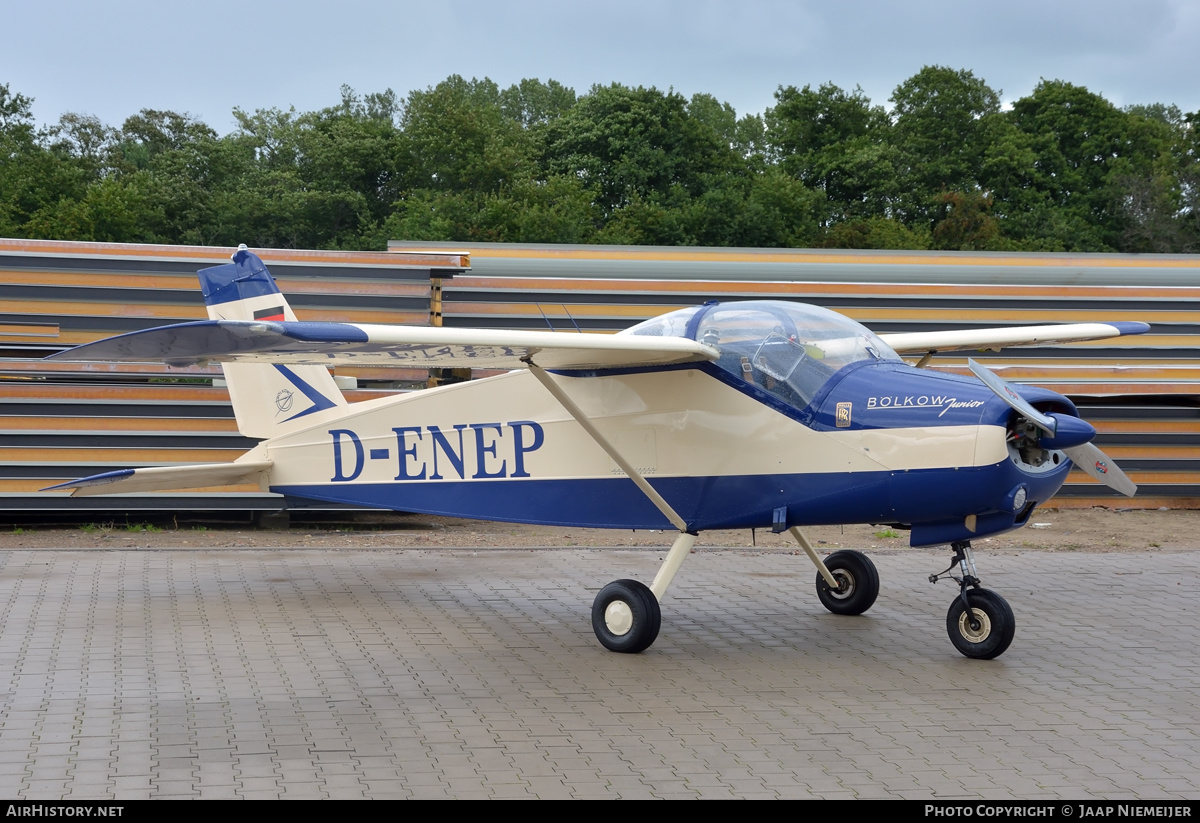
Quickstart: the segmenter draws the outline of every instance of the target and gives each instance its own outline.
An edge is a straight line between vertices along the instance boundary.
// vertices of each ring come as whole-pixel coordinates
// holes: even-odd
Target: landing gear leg
[[[947,616],[947,631],[952,643],[963,655],[975,659],[992,659],[1002,654],[1010,646],[1015,634],[1015,618],[1009,605],[1001,596],[989,590],[981,588],[969,541],[959,541],[951,544],[955,554],[950,566],[940,574],[930,575],[929,580],[934,583],[943,578],[952,579],[960,585],[960,595],[951,603]],[[953,573],[957,566],[959,576]]]
[[[800,528],[792,527],[789,532],[817,567],[816,590],[821,603],[832,613],[844,615],[856,615],[864,613],[874,604],[879,592],[879,578],[877,570],[873,563],[865,554],[851,550],[841,550],[821,560]]]
[[[592,611],[593,630],[601,644],[611,651],[626,653],[638,653],[652,645],[658,634],[661,622],[660,602],[695,542],[698,534],[682,531],[675,540],[650,588],[634,580],[617,580],[603,588],[594,600]]]
[[[659,631],[661,619],[659,603],[698,535],[690,531],[685,521],[662,496],[595,426],[583,411],[543,368],[534,363],[531,355],[522,358],[532,374],[559,402],[593,440],[629,477],[639,489],[680,533],[650,588],[631,580],[618,580],[602,589],[593,603],[592,616],[593,629],[601,644],[613,651],[631,653],[643,651],[653,643]]]

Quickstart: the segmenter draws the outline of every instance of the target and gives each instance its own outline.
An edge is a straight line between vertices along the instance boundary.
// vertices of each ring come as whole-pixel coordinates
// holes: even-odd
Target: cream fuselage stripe
[[[893,471],[990,465],[1007,459],[1003,427],[969,425],[816,431],[694,368],[666,371],[582,378],[553,376],[627,460],[648,477],[679,477]],[[334,421],[269,440],[265,445],[273,461],[272,484],[418,482],[452,480],[604,478],[624,474],[528,372],[514,372],[487,379],[353,405]]]

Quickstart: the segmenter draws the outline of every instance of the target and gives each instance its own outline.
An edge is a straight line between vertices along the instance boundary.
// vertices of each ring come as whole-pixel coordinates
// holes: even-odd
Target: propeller
[[[1091,425],[1074,416],[1056,413],[1042,413],[1023,398],[1005,381],[993,372],[972,359],[968,359],[969,369],[1002,400],[1045,434],[1040,442],[1044,448],[1061,450],[1081,470],[1103,484],[1127,496],[1134,496],[1137,486],[1113,461],[1091,442],[1096,433]]]

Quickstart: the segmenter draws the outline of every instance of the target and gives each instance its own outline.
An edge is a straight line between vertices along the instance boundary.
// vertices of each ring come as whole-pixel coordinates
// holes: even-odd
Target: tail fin
[[[225,375],[239,430],[244,436],[265,439],[307,427],[317,422],[319,413],[347,404],[326,367],[310,365],[287,366],[271,364],[223,364]],[[296,317],[260,258],[241,245],[229,264],[203,269],[198,272],[210,320],[240,320],[297,321]]]

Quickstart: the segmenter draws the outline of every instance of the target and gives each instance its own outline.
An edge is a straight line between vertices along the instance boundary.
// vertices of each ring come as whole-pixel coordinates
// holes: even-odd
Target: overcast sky
[[[454,75],[491,78],[504,88],[526,77],[554,79],[583,93],[596,82],[671,88],[687,96],[704,91],[732,104],[739,114],[757,113],[772,105],[777,86],[834,83],[850,90],[859,84],[873,101],[884,105],[895,87],[927,64],[970,69],[1010,101],[1029,94],[1040,78],[1066,80],[1103,95],[1115,104],[1171,102],[1187,112],[1200,110],[1200,3],[1195,0],[877,0],[767,1],[675,0],[608,0],[598,3],[449,0],[333,0],[164,2],[157,0],[18,0],[4,8],[0,58],[0,83],[33,98],[37,121],[50,124],[67,111],[92,114],[113,127],[144,107],[189,112],[224,134],[235,126],[230,110],[278,107],[312,110],[336,104],[342,83],[366,93],[391,88],[402,96]]]

